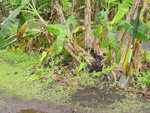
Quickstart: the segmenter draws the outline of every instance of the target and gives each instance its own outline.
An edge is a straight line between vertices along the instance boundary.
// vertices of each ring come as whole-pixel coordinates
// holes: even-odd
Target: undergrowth
[[[33,53],[29,54],[22,52],[22,50],[18,49],[13,52],[12,51],[0,50],[0,59],[4,60],[4,61],[14,64],[16,64],[27,70],[34,68],[32,67],[37,67],[37,65],[38,65],[40,61],[41,55],[37,53]]]
[[[137,80],[137,83],[135,83],[134,82],[133,87],[139,88],[137,89],[142,89],[140,88],[147,90],[149,90],[150,92],[150,69],[146,72],[148,73],[140,72],[135,72],[134,74]]]
[[[89,73],[86,67],[86,63],[82,62],[81,61],[80,65],[75,65],[74,68],[68,69],[67,70],[63,67],[65,67],[63,64],[66,56],[57,56],[57,57],[53,54],[49,54],[48,56],[48,60],[46,60],[44,61],[48,63],[48,66],[46,67],[41,63],[40,65],[42,55],[37,53],[27,54],[22,52],[22,51],[18,49],[14,52],[2,50],[0,52],[0,59],[10,63],[13,64],[15,64],[26,70],[26,72],[30,70],[32,72],[34,69],[34,73],[28,76],[27,78],[32,81],[36,81],[39,86],[44,88],[46,87],[50,87],[50,90],[55,89],[57,93],[58,92],[61,92],[61,94],[66,94],[76,90],[77,89],[83,88],[88,85],[91,86],[96,86],[100,85],[102,81],[100,80],[101,74],[107,74],[107,76],[110,72],[117,64],[113,64],[113,65],[106,68],[101,71],[103,72],[97,72]],[[144,72],[139,73],[139,72],[134,73],[135,77],[136,76],[138,83],[136,84],[132,84],[132,87],[141,88],[141,86],[143,87],[150,86],[150,80],[149,82],[150,76],[150,70],[148,70],[147,73],[142,73]],[[150,57],[149,56],[148,52],[146,55],[146,58]]]
[[[84,87],[88,85],[93,86],[95,86],[100,83],[100,82],[99,78],[101,73],[98,73],[94,72],[90,74],[88,71],[86,67],[86,63],[84,63],[84,62],[79,65],[74,65],[74,68],[70,69],[64,69],[63,62],[64,58],[59,56],[57,57],[52,54],[48,56],[50,59],[48,63],[49,65],[48,67],[44,67],[40,62],[42,55],[37,53],[33,53],[29,54],[24,53],[19,49],[18,49],[14,52],[2,50],[0,52],[0,59],[10,63],[13,64],[15,64],[26,70],[26,71],[31,70],[32,73],[32,70],[36,71],[27,78],[33,81],[38,81],[38,84],[42,84],[45,88],[46,87],[50,85],[55,88],[57,87],[58,89],[64,87],[62,88],[68,92],[76,89]],[[103,74],[103,72],[108,74],[111,70],[114,65],[111,67],[109,67],[103,70],[102,72]],[[39,68],[39,64],[41,65]]]

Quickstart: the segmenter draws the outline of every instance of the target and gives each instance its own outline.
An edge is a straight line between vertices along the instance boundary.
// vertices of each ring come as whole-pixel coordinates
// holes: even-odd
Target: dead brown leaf
[[[20,29],[17,35],[17,41],[20,42],[22,41],[22,38],[25,31],[27,27],[27,22],[25,22]]]

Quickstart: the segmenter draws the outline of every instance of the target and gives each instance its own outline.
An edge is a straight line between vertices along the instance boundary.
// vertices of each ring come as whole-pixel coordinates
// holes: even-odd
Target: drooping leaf
[[[111,47],[116,51],[117,51],[118,46],[119,48],[118,43],[117,34],[112,33],[108,33],[108,39]]]
[[[145,32],[146,34],[149,28],[145,25],[145,23],[140,20],[139,21],[138,26],[136,34],[136,38],[140,38],[146,42],[149,41],[149,36],[145,34]],[[130,35],[133,36],[134,30],[134,25],[135,21],[133,20],[130,24],[130,21],[122,21],[119,25],[118,30],[123,29],[121,28],[125,28]]]
[[[1,49],[5,49],[6,47],[11,45],[17,42],[17,37],[16,39],[17,35],[17,34],[13,35],[12,35],[5,40],[3,44],[0,48]],[[35,29],[37,30],[33,30],[35,31],[29,34],[24,34],[23,38],[24,37],[32,37],[36,35],[41,31],[39,30]],[[27,30],[28,33],[30,30]]]
[[[63,43],[65,39],[65,35],[63,34],[59,34],[61,35],[58,35],[56,40],[54,44],[54,48],[55,48],[57,54],[61,52],[63,48]]]
[[[111,24],[117,23],[120,19],[121,20],[128,11],[130,6],[131,6],[132,3],[133,5],[133,1],[131,0],[124,0],[122,4],[119,5],[119,8],[117,13],[111,22]]]
[[[65,24],[68,29],[70,26],[74,21],[74,15],[71,15],[68,19]]]
[[[18,33],[23,24],[27,21],[27,12],[23,12],[21,17],[19,21],[17,32]]]
[[[143,21],[139,20],[138,24],[138,28],[136,29],[139,29],[143,34],[144,32],[144,34],[148,32],[149,28]],[[135,26],[135,20],[132,20],[131,23],[132,26]]]
[[[4,38],[11,33],[11,31],[13,28],[13,26],[15,22],[15,17],[20,13],[21,7],[19,7],[15,9],[9,16],[5,21],[1,28],[0,33],[0,38],[1,42],[0,40],[0,46],[2,46],[4,42]]]
[[[46,29],[50,32],[54,34],[65,34],[65,36],[67,32],[65,27],[61,24],[51,25],[53,24],[46,26]]]
[[[21,43],[23,35],[27,27],[27,22],[25,22],[20,29],[17,35],[17,39],[19,43],[20,41]]]

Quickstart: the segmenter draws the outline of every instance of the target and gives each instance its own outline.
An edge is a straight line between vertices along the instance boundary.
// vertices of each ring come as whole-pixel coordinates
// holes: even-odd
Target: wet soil
[[[0,71],[1,71],[0,78],[1,76],[1,81],[0,82],[4,84],[0,84],[0,113],[117,113],[115,112],[124,113],[133,113],[137,112],[144,113],[149,113],[150,109],[150,103],[148,99],[125,92],[121,90],[116,91],[115,89],[111,88],[106,84],[104,84],[100,86],[95,87],[89,86],[84,87],[86,88],[76,90],[75,92],[70,93],[67,97],[63,95],[61,99],[54,99],[57,101],[53,101],[53,97],[54,98],[58,98],[60,95],[57,94],[53,95],[48,95],[49,94],[47,93],[51,93],[47,88],[47,90],[43,89],[42,94],[38,94],[38,91],[34,90],[36,91],[32,94],[30,90],[36,89],[32,86],[33,82],[28,82],[28,78],[27,80],[25,80],[25,75],[23,79],[18,79],[18,82],[16,79],[22,75],[21,68],[2,62],[0,66],[3,66]],[[18,72],[18,74],[12,74],[11,76],[11,73],[16,73],[14,72]],[[4,85],[9,86],[8,88],[3,86]],[[12,93],[16,91],[20,93]],[[49,92],[44,93],[45,91],[49,91]],[[9,89],[11,91],[11,95],[9,91]],[[23,96],[27,94],[27,97]],[[30,100],[28,96],[28,94],[30,96]],[[22,87],[25,85],[27,87]],[[10,89],[13,87],[12,91]],[[49,96],[51,98],[46,98]],[[3,74],[6,76],[2,76]],[[9,79],[5,79],[8,78],[9,76]],[[19,81],[22,80],[22,82]],[[27,84],[22,84],[25,83]],[[10,86],[11,83],[11,88]],[[16,84],[18,85],[13,85]],[[26,94],[21,94],[24,93]]]
[[[27,100],[29,99],[24,99],[16,97],[10,97],[12,98],[8,97],[9,98],[4,97],[6,98],[2,100],[4,101],[0,103],[0,113],[72,113],[73,109],[70,107],[57,105],[53,103],[44,101],[34,100],[35,99],[31,100],[33,99]],[[0,98],[2,98],[1,96]]]
[[[150,113],[150,104],[149,100],[143,97],[141,97],[137,95],[136,96],[129,93],[127,93],[121,90],[119,91],[115,91],[115,89],[107,87],[103,88],[104,89],[100,89],[97,87],[91,87],[87,86],[86,88],[82,90],[78,90],[77,92],[72,95],[72,103],[78,103],[78,106],[82,106],[82,108],[87,108],[89,113],[93,112],[94,113],[117,113],[115,112],[124,113],[129,113],[135,112],[146,113]]]
[[[121,100],[126,98],[125,94],[117,94],[113,88],[105,88],[101,90],[95,87],[91,87],[87,86],[84,90],[78,90],[78,92],[76,92],[76,93],[72,95],[72,101],[77,102],[77,101],[81,103],[79,104],[84,107],[97,108],[98,108],[98,105],[102,103],[103,104],[103,108],[106,108],[108,104],[109,105],[110,105],[116,101],[122,102],[123,101]],[[95,104],[94,102],[95,100]]]
[[[37,100],[33,99],[26,99],[21,97],[15,96],[6,96],[1,90],[0,94],[0,113],[110,113],[108,112],[114,113],[119,112],[123,113],[127,113],[131,112],[132,113],[136,112],[145,113],[149,113],[150,109],[150,102],[145,98],[140,98],[139,96],[135,97],[135,95],[131,95],[120,90],[121,91],[116,91],[112,88],[104,87],[106,88],[101,89],[97,87],[93,87],[87,86],[86,88],[78,90],[69,97],[67,97],[71,99],[67,102],[69,103],[68,105],[61,103],[61,105],[58,105],[54,103],[50,102],[50,100],[46,101]]]

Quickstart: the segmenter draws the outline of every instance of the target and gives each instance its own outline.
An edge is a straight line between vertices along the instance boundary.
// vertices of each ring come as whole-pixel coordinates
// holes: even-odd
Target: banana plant
[[[22,11],[22,15],[19,21],[19,23],[17,32],[18,34],[19,30],[23,24],[27,21],[28,18],[26,17],[28,16],[27,13],[28,13],[32,14],[40,19],[40,22],[41,20],[43,24],[47,25],[47,24],[44,20],[39,14],[35,7],[34,1],[33,0],[29,1],[31,0],[17,0],[16,2],[16,0],[13,2],[17,5],[19,5],[19,7],[18,7],[12,12],[11,13],[9,16],[4,22],[1,27],[0,34],[0,46],[4,45],[5,43],[6,45],[5,39],[7,36],[8,38],[13,28],[13,26],[15,23],[15,19],[19,13],[20,14]],[[15,37],[11,37],[13,41],[14,39],[15,41]]]
[[[111,22],[110,21],[110,26],[112,26],[114,28],[116,24],[120,22],[120,21],[125,15],[129,10],[129,9],[133,3],[133,1],[131,0],[124,0],[120,5],[119,3],[118,10],[118,11]],[[133,35],[134,26],[134,22],[133,20],[130,24],[129,20],[128,22],[126,21],[121,21],[120,28],[120,29],[124,28],[129,30],[126,31],[131,35]],[[118,51],[115,49],[120,47],[118,45],[117,43],[119,42],[117,41],[116,45],[118,46],[114,46],[113,47],[113,48],[116,54],[116,62],[119,63],[120,59],[119,55],[118,57],[117,55]],[[145,34],[145,32],[140,32],[142,31],[138,30],[139,32],[138,31],[137,35],[140,34],[140,37],[141,35],[146,42],[148,40],[148,38]],[[113,45],[111,41],[110,43],[111,45],[110,47],[109,45],[108,56],[108,64],[110,64],[111,58],[110,60],[111,56],[110,58],[111,52],[111,47]],[[105,1],[109,4],[116,2],[116,0],[107,0]],[[114,36],[115,35],[109,35],[108,38],[110,40],[115,39]],[[109,31],[110,33],[108,34],[111,34],[111,30]],[[144,26],[144,23],[141,24]],[[115,40],[114,41],[115,43]]]
[[[117,13],[111,22],[111,24],[114,24],[121,20],[128,11],[129,10],[129,6],[130,8],[132,3],[133,5],[133,1],[131,0],[124,0],[123,3],[118,6],[118,12]]]
[[[120,0],[119,1],[117,0],[105,0],[105,3],[107,3],[107,5],[102,6],[106,9],[102,11],[98,14],[99,19],[101,19],[101,28],[99,30],[99,35],[103,35],[103,34],[105,35],[100,37],[104,37],[106,38],[102,38],[99,40],[100,44],[100,48],[103,42],[103,45],[107,46],[108,50],[108,65],[111,65],[111,56],[112,52],[111,54],[112,48],[115,52],[116,56],[116,60],[117,64],[119,62],[118,59],[119,59],[117,55],[117,51],[118,53],[117,49],[119,46],[118,47],[118,42],[117,35],[113,33],[112,32],[113,28],[114,30],[115,24],[113,23],[116,23],[125,15],[129,8],[125,6],[129,6],[127,5],[132,2],[128,1],[130,2],[125,1],[121,4],[120,5]],[[115,6],[119,4],[122,8],[126,9],[126,12],[124,12],[120,14],[119,14],[119,18],[117,18],[118,16],[118,12],[116,15],[111,22],[110,20],[109,22],[108,15],[113,11],[117,9],[113,8],[112,10],[112,6],[115,5]],[[108,35],[106,35],[106,30],[108,30]],[[118,8],[119,13],[120,13],[121,10]],[[107,40],[107,44],[105,44],[106,42]]]
[[[129,70],[129,75],[132,75],[133,69],[138,69],[140,64],[140,58],[139,53],[140,55],[140,49],[141,49],[140,47],[142,40],[146,42],[149,40],[150,40],[149,36],[146,35],[146,34],[149,29],[146,25],[143,20],[145,20],[143,16],[144,11],[145,13],[144,9],[145,11],[147,7],[148,0],[144,0],[146,1],[143,1],[142,8],[140,14],[141,15],[139,19],[140,19],[138,24],[137,33],[134,45],[136,48],[133,49],[133,54],[134,52],[133,56],[134,60],[130,61],[132,62],[132,64]],[[124,51],[124,54],[123,54],[121,59],[120,62],[121,65],[125,72],[126,72],[127,66],[127,64],[129,56],[130,51],[127,49],[130,47],[131,43],[130,42],[132,41],[129,41],[127,44],[130,46],[128,47],[127,45]],[[133,28],[134,20],[129,23],[128,21],[122,22],[121,27],[125,28],[129,34],[132,33],[133,33]],[[131,38],[127,39],[129,40],[133,39],[132,38],[132,36],[131,34]],[[138,42],[140,43],[137,43]]]
[[[74,15],[73,15],[69,17],[65,24],[65,28],[62,24],[57,24],[55,25],[51,24],[46,26],[46,28],[47,30],[55,35],[57,35],[57,37],[55,41],[53,46],[54,46],[55,49],[57,54],[61,52],[63,48],[63,44],[65,40],[66,37],[70,38],[69,37],[68,35],[67,37],[67,28],[68,30],[72,22],[73,24],[74,21]]]

